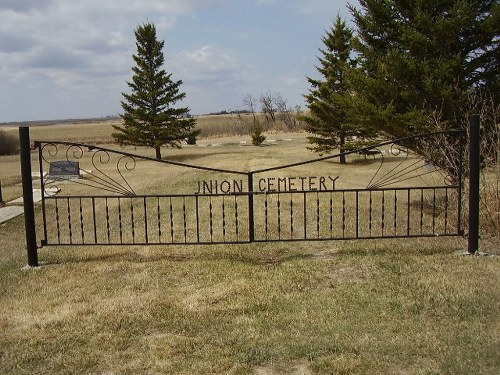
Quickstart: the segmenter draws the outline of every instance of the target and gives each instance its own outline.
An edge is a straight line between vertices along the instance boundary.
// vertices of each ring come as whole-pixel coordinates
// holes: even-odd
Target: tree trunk
[[[344,133],[341,133],[340,136],[340,154],[341,152],[340,158],[340,162],[341,164],[345,164],[347,163],[346,159],[346,155],[343,154],[344,150],[344,146],[346,141],[346,138]]]
[[[156,159],[160,160],[161,158],[161,152],[160,147],[155,147],[156,157]]]

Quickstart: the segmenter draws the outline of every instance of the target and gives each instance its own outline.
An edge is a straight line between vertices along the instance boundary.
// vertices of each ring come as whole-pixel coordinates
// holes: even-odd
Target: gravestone
[[[80,170],[79,166],[79,162],[63,160],[64,161],[55,161],[50,163],[48,178],[51,179],[56,180],[77,179],[81,178]]]

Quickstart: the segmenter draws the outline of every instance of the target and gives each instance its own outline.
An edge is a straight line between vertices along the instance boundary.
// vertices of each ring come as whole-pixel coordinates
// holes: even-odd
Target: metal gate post
[[[36,267],[39,265],[38,260],[36,237],[36,233],[34,213],[33,188],[32,184],[31,161],[30,138],[29,127],[19,127],[20,153],[23,196],[25,228],[28,262],[28,266]]]
[[[479,241],[479,213],[480,193],[479,189],[480,185],[480,122],[479,115],[476,114],[471,116],[469,123],[469,213],[468,248],[468,254],[474,254],[478,251]]]

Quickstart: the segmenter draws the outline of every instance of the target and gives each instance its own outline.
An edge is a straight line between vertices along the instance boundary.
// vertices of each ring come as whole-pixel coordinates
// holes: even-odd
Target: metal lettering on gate
[[[83,144],[64,142],[37,142],[40,176],[55,161],[67,165],[78,165],[79,179],[53,179],[49,176],[41,179],[43,228],[42,245],[125,245],[202,244],[407,237],[454,236],[461,234],[461,203],[463,172],[463,131],[449,131],[433,133],[384,142],[357,150],[277,167],[250,171],[242,171],[193,165],[172,160],[157,160],[144,156]],[[356,179],[357,172],[368,167],[372,172],[370,182]],[[341,169],[337,162],[342,155],[351,157],[350,167]],[[62,194],[49,195],[46,189],[55,184]],[[427,155],[427,161],[418,155]]]

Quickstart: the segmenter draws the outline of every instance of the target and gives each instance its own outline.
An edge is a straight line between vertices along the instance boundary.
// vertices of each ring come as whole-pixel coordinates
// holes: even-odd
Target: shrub
[[[258,146],[262,144],[266,138],[263,134],[262,136],[262,128],[261,126],[258,122],[253,126],[251,134],[252,142],[253,145]]]
[[[186,143],[189,145],[196,145],[197,139],[197,138],[196,134],[190,134],[186,139]]]
[[[17,137],[13,134],[6,131],[0,131],[0,155],[10,155],[15,154],[18,152],[19,148],[19,141]]]

